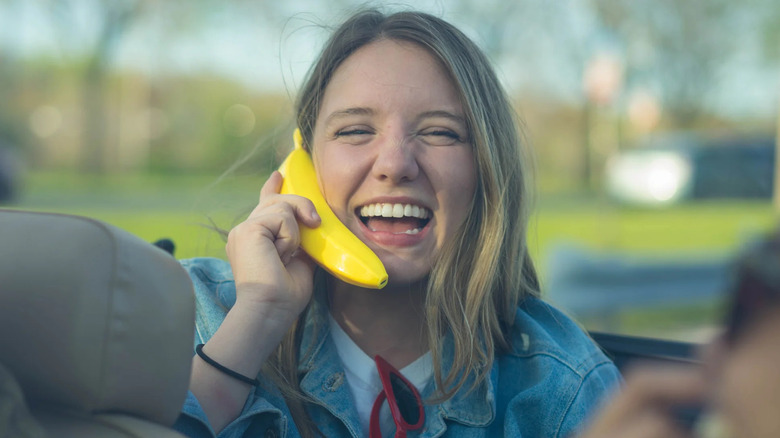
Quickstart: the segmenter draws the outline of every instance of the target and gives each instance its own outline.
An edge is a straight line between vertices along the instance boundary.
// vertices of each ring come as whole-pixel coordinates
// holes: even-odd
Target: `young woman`
[[[538,299],[538,280],[526,247],[529,202],[527,165],[512,108],[484,54],[453,25],[424,13],[404,12],[386,16],[374,10],[356,13],[335,31],[310,72],[297,103],[297,124],[312,155],[323,196],[340,220],[381,258],[389,275],[389,284],[382,290],[365,290],[330,277],[299,250],[299,226],[317,227],[320,221],[310,200],[297,196],[279,194],[282,176],[274,172],[261,189],[259,203],[246,220],[230,232],[226,248],[229,261],[198,259],[182,261],[194,280],[198,303],[196,348],[189,396],[176,428],[190,436],[387,436],[503,436],[562,437],[571,433],[620,379],[618,371],[575,323]]]

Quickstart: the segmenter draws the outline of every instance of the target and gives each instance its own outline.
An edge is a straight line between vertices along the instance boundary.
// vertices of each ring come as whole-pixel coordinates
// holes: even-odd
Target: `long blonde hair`
[[[518,303],[525,297],[539,295],[536,271],[527,251],[526,234],[529,215],[528,156],[522,142],[517,119],[509,100],[487,58],[471,40],[449,23],[426,13],[402,12],[386,15],[376,10],[363,10],[353,15],[333,33],[309,73],[296,101],[297,123],[306,145],[311,145],[312,134],[325,90],[337,68],[356,50],[381,38],[414,43],[425,49],[440,62],[458,90],[469,130],[478,178],[474,199],[468,217],[452,241],[446,245],[431,272],[427,289],[425,314],[428,325],[428,344],[432,349],[438,402],[449,398],[471,380],[470,390],[485,382],[496,354],[511,349],[510,329],[513,324]],[[278,350],[274,367],[282,378],[295,421],[302,433],[308,435],[315,429],[306,416],[297,383],[298,344],[303,322],[301,318]],[[445,374],[442,364],[442,340],[446,335],[452,339],[453,352],[452,361]]]

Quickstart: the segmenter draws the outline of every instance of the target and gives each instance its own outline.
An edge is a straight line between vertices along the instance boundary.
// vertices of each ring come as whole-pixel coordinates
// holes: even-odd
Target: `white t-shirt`
[[[383,387],[374,360],[358,347],[333,318],[329,316],[330,328],[330,333],[345,369],[346,378],[355,401],[364,436],[368,436],[371,410],[376,399]],[[407,379],[422,393],[432,376],[433,372],[431,352],[427,353],[399,371]],[[394,427],[392,416],[386,401],[380,411],[380,426],[383,436],[388,436]]]

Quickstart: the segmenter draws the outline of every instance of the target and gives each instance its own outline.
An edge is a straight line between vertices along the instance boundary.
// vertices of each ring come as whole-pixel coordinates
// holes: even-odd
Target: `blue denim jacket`
[[[620,382],[620,374],[614,365],[581,329],[566,316],[536,298],[527,298],[517,310],[512,336],[514,351],[496,357],[488,380],[473,391],[462,390],[446,402],[425,405],[425,425],[421,430],[409,432],[410,437],[564,437],[572,435],[587,417]],[[304,330],[301,351],[313,351],[299,365],[302,390],[320,404],[308,408],[309,415],[326,437],[361,437],[361,427],[340,359],[329,333],[327,316],[322,310],[311,312]],[[197,306],[195,345],[204,342],[212,336],[235,301],[235,288],[229,263],[219,259],[200,258],[181,261],[194,282]],[[299,434],[284,400],[272,384],[261,375],[257,377],[262,383],[248,398],[241,414],[220,433],[218,437],[295,437]],[[211,437],[215,436],[197,399],[190,391],[175,428],[189,437]],[[446,339],[443,358],[445,368],[453,353]],[[433,395],[434,385],[429,385],[422,398]]]

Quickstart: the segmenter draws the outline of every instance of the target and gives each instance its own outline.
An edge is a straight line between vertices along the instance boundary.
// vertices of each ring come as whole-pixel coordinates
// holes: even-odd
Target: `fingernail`
[[[316,211],[313,211],[311,215],[312,219],[317,220],[321,219]]]

